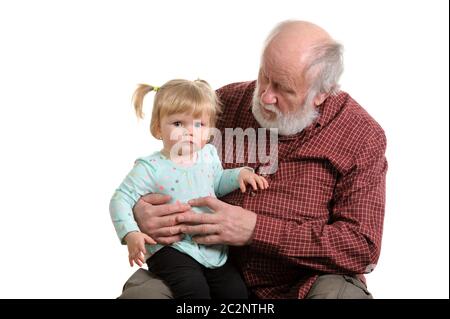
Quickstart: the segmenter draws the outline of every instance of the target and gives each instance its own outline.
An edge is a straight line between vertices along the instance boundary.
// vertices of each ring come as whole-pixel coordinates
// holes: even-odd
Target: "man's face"
[[[311,124],[317,116],[317,112],[313,101],[315,96],[314,92],[309,90],[310,84],[299,74],[303,73],[300,67],[292,66],[285,62],[272,56],[275,54],[267,51],[264,55],[258,77],[257,86],[254,93],[252,109],[255,118],[262,127],[271,128],[278,128],[279,135],[290,135],[298,133]]]
[[[258,90],[259,88],[258,96],[260,99],[262,104],[276,106],[279,111],[283,114],[294,113],[303,102],[306,94],[307,86],[303,83],[299,83],[292,78],[289,73],[293,73],[295,72],[284,71],[280,70],[268,63],[263,63],[259,71],[258,78]],[[273,113],[266,112],[267,118],[274,117]]]

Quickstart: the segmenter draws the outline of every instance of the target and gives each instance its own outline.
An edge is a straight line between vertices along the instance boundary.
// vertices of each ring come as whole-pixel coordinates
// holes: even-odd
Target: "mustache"
[[[281,112],[275,105],[271,104],[264,104],[259,101],[258,100],[258,105],[262,108],[263,108],[276,114],[277,118],[281,116],[282,116],[282,114]]]

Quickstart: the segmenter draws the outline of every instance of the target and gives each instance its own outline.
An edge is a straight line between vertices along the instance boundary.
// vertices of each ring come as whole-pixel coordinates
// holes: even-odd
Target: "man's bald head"
[[[266,41],[265,48],[266,49],[270,46],[283,47],[290,51],[306,51],[313,47],[323,43],[330,43],[334,42],[330,35],[322,28],[312,23],[304,21],[285,21],[276,26],[269,35]]]
[[[268,36],[265,43],[261,63],[265,62],[270,63],[284,70],[290,70],[298,74],[299,80],[304,81],[308,76],[312,82],[317,81],[322,83],[316,83],[317,89],[323,93],[328,93],[332,92],[338,88],[338,80],[343,70],[342,55],[342,46],[335,41],[324,29],[310,22],[304,21],[284,21],[277,25]]]

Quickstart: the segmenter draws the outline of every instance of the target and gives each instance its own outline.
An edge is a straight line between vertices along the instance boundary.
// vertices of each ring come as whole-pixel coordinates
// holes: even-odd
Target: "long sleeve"
[[[142,160],[137,160],[133,168],[113,194],[109,207],[110,215],[119,239],[123,244],[123,238],[130,232],[139,230],[138,226],[133,216],[133,208],[134,206],[141,196],[151,192],[155,192],[153,185],[154,185],[154,169],[149,163]]]
[[[385,182],[387,167],[387,162],[385,156],[386,140],[384,134],[379,134],[369,139],[357,154],[354,167],[345,175],[338,180],[330,209],[330,222],[324,225],[322,221],[311,220],[301,223],[273,218],[268,216],[258,216],[253,239],[250,249],[265,255],[277,256],[291,264],[319,271],[335,273],[353,273],[358,274],[371,272],[376,265],[380,252],[383,225],[385,202]]]
[[[239,180],[238,182],[239,172],[244,168],[224,169],[223,168],[216,149],[213,145],[208,145],[210,151],[210,155],[212,159],[211,165],[212,165],[214,173],[214,190],[217,197],[221,197],[239,188]]]

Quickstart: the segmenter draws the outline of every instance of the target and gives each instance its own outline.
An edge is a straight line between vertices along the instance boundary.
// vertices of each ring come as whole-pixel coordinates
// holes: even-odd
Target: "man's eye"
[[[293,90],[289,88],[283,87],[282,89],[285,93],[290,94],[295,94],[294,90]]]
[[[182,125],[182,123],[180,121],[176,121],[172,124],[176,127],[181,127]]]

